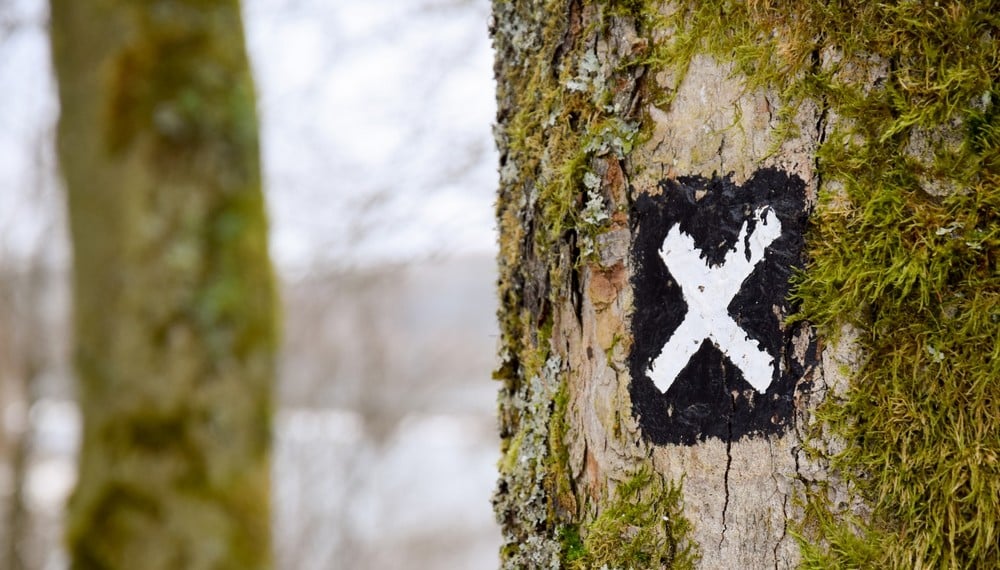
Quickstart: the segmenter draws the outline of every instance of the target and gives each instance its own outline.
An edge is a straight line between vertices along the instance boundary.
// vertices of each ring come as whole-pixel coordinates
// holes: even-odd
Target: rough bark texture
[[[826,3],[495,0],[493,34],[497,54],[500,257],[501,387],[499,402],[502,453],[495,507],[505,535],[504,568],[793,568],[804,562],[811,567],[986,567],[996,560],[995,527],[973,509],[955,515],[931,473],[995,473],[996,462],[932,458],[927,442],[899,445],[910,433],[876,441],[860,425],[893,435],[909,422],[952,425],[954,436],[936,433],[945,449],[966,449],[970,437],[994,454],[1000,444],[924,405],[921,388],[904,386],[899,366],[961,394],[967,381],[983,389],[996,364],[986,355],[962,371],[928,368],[926,341],[944,317],[926,302],[934,295],[976,296],[978,310],[994,311],[1000,284],[989,272],[997,263],[994,219],[981,205],[997,201],[996,161],[954,136],[955,124],[988,125],[990,145],[997,139],[994,87],[997,21],[960,5],[891,7],[860,4],[831,9]],[[819,210],[807,246],[813,258],[796,296],[822,333],[774,307],[790,340],[780,358],[800,367],[791,395],[793,417],[775,432],[702,438],[692,444],[655,444],[636,417],[630,386],[642,381],[628,367],[634,339],[637,201],[660,195],[687,176],[743,184],[765,168],[803,181],[807,211]],[[950,214],[979,229],[970,252],[940,249],[963,268],[941,278],[926,249]],[[961,334],[989,355],[997,330],[972,317]],[[953,476],[979,508],[995,513],[995,490]],[[622,502],[664,514],[655,520],[625,516]],[[935,516],[918,511],[917,488],[936,497]],[[874,386],[887,386],[883,409],[865,408]],[[943,78],[942,61],[981,73]],[[913,350],[909,358],[876,338],[900,330],[895,346]],[[914,449],[928,450],[919,476],[909,469]],[[996,403],[986,396],[977,400],[977,417],[988,418]],[[951,49],[952,36],[984,50]],[[863,244],[846,244],[853,231],[864,231]],[[926,52],[927,41],[939,41],[942,51]],[[928,40],[942,26],[950,26],[944,38]],[[913,165],[914,147],[922,148],[922,163]],[[845,267],[867,277],[853,282]]]
[[[809,464],[802,449],[803,432],[793,429],[780,436],[746,437],[729,443],[713,437],[693,446],[656,446],[648,449],[657,471],[674,480],[684,477],[685,514],[696,522],[691,538],[700,545],[703,567],[792,568],[798,560],[796,542],[786,531],[795,509],[791,502],[801,477],[811,476],[802,470]],[[815,203],[817,188],[813,157],[822,134],[821,110],[815,105],[803,105],[793,122],[800,127],[799,136],[785,141],[774,153],[772,147],[778,122],[770,108],[777,106],[778,94],[764,90],[747,90],[733,68],[706,56],[698,55],[680,85],[674,85],[669,77],[661,78],[667,89],[675,89],[673,102],[666,111],[651,104],[646,110],[654,117],[655,129],[651,139],[633,154],[632,161],[654,165],[646,175],[635,178],[633,192],[656,192],[656,177],[694,174],[707,177],[730,172],[737,183],[745,182],[756,170],[770,166],[798,175],[806,184],[808,201]],[[837,367],[821,367],[808,371],[795,388],[796,426],[803,426],[809,412],[821,401],[829,381],[822,372]],[[665,173],[655,171],[657,165],[668,165]],[[642,437],[632,426],[635,440]],[[627,384],[628,376],[617,381]],[[599,442],[587,442],[590,448]]]
[[[608,6],[557,3],[527,11],[549,18],[546,22],[525,22],[498,5],[498,29],[514,25],[560,37],[556,52],[517,52],[519,36],[497,33],[502,165],[508,173],[501,186],[503,320],[520,314],[519,323],[506,327],[506,369],[517,371],[500,403],[509,455],[516,451],[519,459],[505,458],[497,504],[508,535],[507,563],[515,568],[566,564],[568,548],[559,531],[598,519],[616,497],[616,487],[649,466],[665,484],[683,482],[683,513],[693,523],[687,537],[675,536],[667,524],[659,540],[681,540],[698,548],[702,567],[787,567],[796,561],[796,545],[786,530],[801,454],[799,433],[793,430],[778,438],[749,438],[729,443],[712,437],[695,445],[651,445],[636,423],[629,394],[630,313],[633,309],[630,213],[638,194],[660,194],[659,182],[682,175],[732,174],[739,184],[763,166],[778,166],[805,179],[812,202],[816,194],[812,156],[822,127],[817,106],[804,107],[795,122],[808,128],[769,155],[775,123],[766,91],[747,92],[730,68],[705,55],[695,58],[682,82],[666,74],[650,78],[644,65],[626,65],[643,46],[633,18],[619,16]],[[580,113],[607,113],[593,132],[580,126],[542,138],[544,158],[518,154],[520,142],[506,139],[529,89],[515,87],[518,76],[538,64],[554,77],[549,89],[562,90],[561,98],[578,97],[573,81],[592,80],[582,95],[600,100],[580,102]],[[560,144],[596,147],[579,158],[581,172],[563,183],[577,186],[575,191],[551,197],[537,187],[565,174],[560,163]],[[612,130],[610,149],[589,143],[591,138],[603,135],[607,120],[624,125],[642,120],[649,132],[631,152],[615,147],[614,137],[637,136]],[[592,219],[572,220],[556,235],[538,236],[561,221],[546,218],[550,207],[541,200],[569,199],[566,210],[593,210]],[[810,388],[800,390],[800,413],[814,405],[825,385],[819,371],[809,371]],[[650,94],[671,92],[672,104],[659,107],[650,101]],[[586,57],[596,59],[595,71],[578,71]],[[547,545],[540,545],[539,523],[549,525]],[[641,560],[600,560],[604,562],[641,567]],[[547,364],[538,372],[530,359],[544,354]],[[582,177],[596,175],[600,182],[588,189]],[[592,238],[592,254],[582,253],[580,243]],[[672,563],[668,558],[650,561],[651,567]],[[529,170],[521,162],[536,159],[539,165]],[[599,226],[594,236],[587,235],[587,223]],[[624,536],[632,522],[624,521],[620,530]],[[525,507],[533,501],[540,503],[534,512]],[[613,90],[609,97],[592,91]],[[521,99],[505,96],[508,89]]]
[[[275,339],[275,293],[266,242],[266,226],[260,178],[254,92],[245,51],[239,2],[181,0],[151,2],[52,0],[52,43],[62,112],[58,132],[59,156],[67,188],[74,258],[75,348],[79,399],[84,419],[78,483],[69,505],[66,533],[74,569],[146,568],[245,569],[270,567],[269,450]]]

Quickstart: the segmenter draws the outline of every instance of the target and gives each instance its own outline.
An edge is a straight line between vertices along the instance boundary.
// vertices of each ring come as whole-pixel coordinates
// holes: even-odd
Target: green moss
[[[559,547],[556,538],[556,522],[558,518],[554,501],[557,495],[554,489],[557,480],[552,466],[559,463],[553,456],[553,425],[562,421],[554,416],[555,392],[565,381],[560,360],[550,356],[539,375],[520,383],[517,392],[510,397],[509,404],[501,406],[501,425],[515,427],[516,431],[502,441],[504,456],[500,463],[500,489],[494,497],[494,505],[505,529],[505,540],[501,553],[506,568],[520,568],[549,567],[558,559]]]
[[[879,3],[859,1],[682,1],[663,13],[656,1],[612,0],[596,3],[597,19],[584,19],[585,29],[564,46],[568,19],[563,2],[497,3],[498,22],[515,22],[501,42],[501,108],[513,114],[502,121],[501,142],[507,172],[500,203],[502,283],[504,345],[509,356],[500,376],[513,385],[537,372],[548,353],[530,334],[548,298],[556,302],[577,259],[561,250],[573,234],[583,239],[602,230],[582,217],[590,200],[584,180],[593,158],[604,152],[627,158],[628,146],[647,137],[653,123],[644,117],[637,133],[612,126],[627,77],[643,66],[646,78],[668,70],[679,85],[696,54],[704,52],[732,65],[749,90],[770,89],[781,99],[774,148],[801,128],[793,122],[803,103],[820,105],[822,137],[816,163],[821,195],[809,240],[811,262],[797,284],[800,318],[811,320],[828,339],[845,323],[859,328],[864,361],[843,398],[828,401],[818,413],[824,427],[848,445],[835,455],[816,450],[842,475],[854,497],[870,507],[871,517],[845,516],[819,485],[808,493],[806,524],[800,529],[808,567],[997,567],[1000,511],[1000,382],[1000,279],[996,265],[1000,248],[1000,124],[996,82],[1000,69],[1000,18],[992,1]],[[594,39],[613,30],[617,18],[630,18],[646,43],[624,60],[567,66],[557,61],[582,62]],[[647,80],[640,88],[643,101],[667,108],[674,92]],[[616,534],[579,528],[590,561],[598,560],[595,540]],[[560,426],[557,412],[549,426],[548,439],[557,463]],[[572,531],[562,531],[562,550],[582,561]],[[548,283],[541,296],[524,288],[529,281]],[[618,139],[629,144],[594,146],[592,142]],[[521,60],[502,49],[515,44]],[[538,66],[524,63],[541,52]]]
[[[564,35],[567,25],[564,2],[548,0],[541,11],[548,19],[534,23],[539,34],[530,53],[560,53],[560,60],[574,64],[552,66],[547,58],[540,58],[537,65],[514,65],[499,86],[500,103],[509,100],[513,115],[505,122],[500,143],[504,151],[501,185],[509,179],[530,185],[528,206],[538,218],[531,237],[531,253],[543,258],[551,256],[556,245],[564,241],[568,233],[592,236],[602,228],[584,216],[588,199],[584,177],[591,168],[593,158],[608,155],[624,158],[630,153],[637,140],[638,122],[623,118],[620,99],[629,96],[635,81],[629,81],[631,66],[618,67],[615,62],[598,60],[594,53],[594,45],[606,31],[608,15],[599,14],[573,42],[570,50],[565,50]],[[521,236],[521,217],[506,216],[504,209],[525,205],[501,200],[498,215],[503,236]],[[555,262],[550,266],[551,291],[557,291],[571,265]],[[502,252],[501,256],[515,259],[527,253]],[[536,17],[508,16],[501,23]],[[502,243],[502,248],[518,244]]]
[[[221,163],[229,170],[245,167],[238,178],[251,179],[256,176],[256,161],[232,161],[231,157],[256,155],[257,129],[253,87],[245,57],[238,5],[234,0],[177,0],[152,8],[133,9],[130,15],[135,24],[135,31],[112,62],[106,112],[106,140],[110,151],[120,152],[130,147],[138,137],[150,137],[155,156],[163,162],[166,171],[175,166],[176,157],[181,154],[188,159],[200,155],[209,172],[217,172]]]
[[[595,236],[608,229],[611,204],[596,176],[598,161],[610,158],[623,160],[636,144],[637,122],[620,111],[636,85],[630,75],[595,47],[609,36],[606,16],[593,6],[553,0],[531,0],[517,3],[496,1],[495,7],[499,116],[497,137],[501,153],[501,176],[497,215],[500,228],[501,365],[494,376],[503,381],[499,403],[503,451],[499,490],[493,501],[503,525],[506,545],[501,553],[505,568],[548,567],[561,556],[559,529],[580,516],[565,442],[570,381],[550,343],[555,312],[564,308],[581,263],[596,257]]]
[[[1000,382],[1000,162],[996,80],[1000,77],[1000,17],[992,1],[936,2],[789,1],[742,2],[719,0],[705,2],[681,1],[676,12],[657,21],[668,37],[648,53],[644,63],[682,77],[696,52],[733,64],[749,89],[768,88],[781,96],[786,127],[776,133],[777,142],[795,133],[791,118],[805,101],[819,102],[824,136],[816,157],[821,196],[808,242],[811,261],[798,280],[796,297],[802,308],[799,318],[809,319],[829,338],[845,323],[858,327],[864,362],[843,398],[829,399],[818,413],[823,427],[847,445],[838,453],[817,452],[843,477],[853,497],[869,506],[870,517],[848,517],[821,486],[811,490],[807,499],[808,520],[801,530],[807,567],[983,568],[1000,566]]]
[[[665,485],[647,469],[639,472],[615,489],[616,496],[595,520],[580,528],[567,526],[561,533],[566,567],[572,570],[587,570],[600,568],[635,569],[671,568],[677,570],[695,567],[698,556],[686,539],[691,525],[683,515],[681,486],[672,483]]]
[[[59,157],[66,181],[74,254],[74,286],[78,393],[85,421],[77,486],[66,515],[67,549],[75,568],[265,568],[271,563],[269,528],[269,458],[274,355],[277,343],[274,284],[267,248],[265,212],[260,179],[253,89],[244,48],[239,6],[235,0],[178,0],[170,2],[82,2],[52,1],[52,50],[60,86]]]
[[[567,413],[569,396],[567,383],[564,379],[553,399],[553,411],[549,426],[549,460],[547,464],[547,485],[554,516],[560,520],[571,520],[576,517],[577,503],[573,485],[573,480],[569,465],[569,454],[565,443],[568,427]]]
[[[587,553],[580,535],[579,525],[573,524],[569,524],[561,527],[559,531],[559,537],[562,548],[562,559],[571,567],[578,563],[586,557]]]

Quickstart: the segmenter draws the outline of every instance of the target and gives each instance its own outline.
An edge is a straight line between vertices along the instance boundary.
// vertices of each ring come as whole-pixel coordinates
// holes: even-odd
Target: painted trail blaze
[[[795,268],[802,266],[803,236],[807,218],[804,183],[800,178],[771,168],[759,170],[741,187],[728,178],[691,176],[661,181],[659,195],[640,195],[632,215],[635,306],[631,325],[635,340],[630,357],[632,407],[646,436],[655,443],[691,444],[712,436],[728,441],[755,434],[784,432],[793,420],[795,390],[803,384],[817,359],[813,333],[804,323],[787,327],[782,322],[793,309],[788,301],[789,279]]]

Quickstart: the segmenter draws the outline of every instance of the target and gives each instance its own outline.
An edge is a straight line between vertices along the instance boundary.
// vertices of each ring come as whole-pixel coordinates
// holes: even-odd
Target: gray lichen
[[[550,457],[550,427],[554,409],[554,401],[560,386],[561,359],[552,355],[546,362],[540,375],[522,383],[520,388],[509,400],[520,420],[519,431],[512,439],[500,463],[500,478],[493,500],[498,519],[504,530],[504,569],[535,568],[559,568],[560,543],[555,537],[555,529],[547,536],[537,532],[537,528],[551,526],[549,491],[547,487],[548,468]]]

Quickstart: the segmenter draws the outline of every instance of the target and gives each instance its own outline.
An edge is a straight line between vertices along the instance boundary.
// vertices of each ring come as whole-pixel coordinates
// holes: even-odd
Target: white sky
[[[440,255],[493,252],[496,243],[493,218],[496,160],[491,132],[494,110],[491,49],[487,31],[489,0],[244,0],[245,21],[260,97],[265,174],[272,225],[272,251],[280,268],[287,270],[327,263],[362,265]],[[59,192],[40,196],[31,190],[38,178],[33,163],[39,156],[51,164],[51,150],[42,134],[50,131],[56,112],[44,26],[45,0],[0,1],[0,12],[12,13],[25,25],[0,42],[0,249],[0,254],[24,254],[42,242],[60,242],[62,218]]]
[[[53,183],[52,123],[57,111],[54,89],[51,79],[47,40],[42,31],[46,17],[45,2],[38,0],[0,0],[0,263],[9,257],[34,255],[45,247],[49,256],[58,255],[65,261],[65,248],[51,247],[63,239],[61,204],[51,187]]]
[[[373,259],[397,261],[427,255],[493,251],[495,243],[492,202],[496,181],[496,161],[491,132],[494,110],[491,49],[487,31],[489,7],[487,0],[360,0],[340,1],[250,0],[245,3],[249,40],[261,95],[265,159],[274,225],[273,240],[276,256],[285,264],[313,263],[325,260],[365,264]]]

